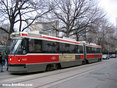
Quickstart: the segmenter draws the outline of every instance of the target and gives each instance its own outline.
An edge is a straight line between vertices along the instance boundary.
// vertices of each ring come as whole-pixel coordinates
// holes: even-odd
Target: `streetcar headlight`
[[[13,58],[8,59],[11,61],[12,59]]]
[[[21,60],[19,57],[18,59],[19,63]]]
[[[19,59],[18,61],[20,62],[22,60]]]

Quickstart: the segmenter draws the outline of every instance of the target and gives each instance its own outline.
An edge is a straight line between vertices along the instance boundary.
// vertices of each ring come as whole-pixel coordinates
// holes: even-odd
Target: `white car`
[[[102,57],[104,60],[107,59],[109,59],[109,55],[105,54],[103,54]]]
[[[113,54],[109,57],[112,58],[116,58],[116,54]]]

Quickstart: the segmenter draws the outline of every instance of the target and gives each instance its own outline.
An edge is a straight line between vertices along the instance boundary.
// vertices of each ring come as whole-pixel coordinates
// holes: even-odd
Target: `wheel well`
[[[61,64],[59,63],[55,63],[51,64],[47,64],[46,69],[46,71],[58,69],[61,69]]]

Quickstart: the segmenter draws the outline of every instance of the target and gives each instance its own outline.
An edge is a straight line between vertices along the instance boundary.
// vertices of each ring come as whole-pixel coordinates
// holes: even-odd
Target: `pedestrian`
[[[0,51],[0,72],[3,72],[2,61],[2,53]]]
[[[7,68],[6,69],[8,72],[8,51],[6,51],[4,52],[5,56],[4,54],[5,58],[5,65]]]

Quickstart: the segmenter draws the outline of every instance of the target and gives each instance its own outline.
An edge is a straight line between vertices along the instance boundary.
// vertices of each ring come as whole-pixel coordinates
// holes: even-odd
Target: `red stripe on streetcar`
[[[87,59],[95,58],[95,55],[93,54],[89,54],[88,56],[87,54]]]
[[[24,33],[22,33],[22,36],[28,36],[28,34]]]
[[[96,56],[99,58],[102,58],[102,54],[100,54]]]
[[[84,55],[80,55],[80,59],[84,60],[82,59],[84,59]]]
[[[59,61],[59,55],[27,55],[25,56],[21,55],[18,55],[14,56],[9,56],[9,63],[15,63],[19,64],[17,63],[21,64],[34,63],[44,63],[51,62],[55,62]],[[11,60],[10,61],[10,59],[11,59]]]
[[[87,59],[99,58],[102,58],[102,54],[94,55],[96,54],[88,54],[87,57]],[[97,57],[96,58],[96,56],[97,56]]]
[[[59,41],[72,43],[79,44],[81,43],[71,41],[59,39],[50,37],[43,36],[42,38],[54,40]]]

